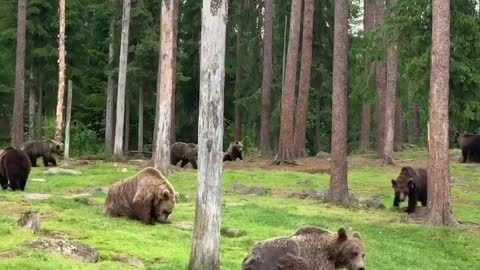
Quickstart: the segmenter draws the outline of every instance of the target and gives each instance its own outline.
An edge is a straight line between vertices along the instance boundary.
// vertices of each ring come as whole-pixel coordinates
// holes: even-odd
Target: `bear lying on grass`
[[[31,163],[29,158],[23,151],[19,150],[10,147],[0,151],[0,185],[2,189],[6,189],[9,187],[14,191],[19,190],[24,191],[31,168]]]
[[[64,147],[62,143],[59,143],[53,140],[48,139],[44,140],[31,141],[27,142],[22,149],[27,154],[31,161],[32,167],[37,167],[37,158],[42,157],[45,168],[50,164],[56,167],[57,163],[56,160],[56,156],[62,156],[64,152]]]
[[[243,143],[239,141],[236,141],[230,144],[228,149],[224,156],[223,161],[235,161],[238,159],[243,160],[242,154],[243,150]]]
[[[174,189],[167,179],[162,175],[160,171],[151,167],[144,169],[134,176],[125,180],[116,183],[112,185],[108,192],[105,204],[106,212],[109,216],[116,217],[126,217],[142,221],[145,224],[154,224],[155,222],[164,223],[170,223],[167,219],[174,209],[179,195]]]
[[[354,233],[352,238],[348,237],[344,228],[340,228],[337,233],[331,233],[325,230],[314,227],[303,227],[291,236],[271,239],[258,243],[251,251],[243,261],[242,266],[242,270],[331,270],[345,268],[352,270],[365,270],[363,258],[365,254],[363,245],[358,234]]]
[[[423,207],[427,206],[427,173],[425,169],[408,167],[403,167],[396,181],[392,179],[392,188],[394,189],[395,195],[394,201],[393,203],[394,207],[399,208],[399,204],[404,201],[407,196],[408,198],[408,206],[405,212],[410,213],[416,212],[414,211],[418,201],[420,201]]]
[[[173,144],[172,143],[170,156],[171,164],[175,166],[176,166],[179,161],[182,161],[181,165],[180,165],[182,168],[189,163],[191,163],[192,167],[197,170],[197,161],[198,149],[197,145],[192,143],[177,142]]]

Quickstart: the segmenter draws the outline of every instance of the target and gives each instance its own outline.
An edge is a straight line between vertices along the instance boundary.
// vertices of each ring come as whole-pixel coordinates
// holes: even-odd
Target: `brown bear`
[[[37,167],[36,161],[38,157],[42,157],[45,168],[50,164],[56,167],[57,163],[55,157],[58,156],[63,156],[64,148],[63,144],[49,139],[44,140],[36,140],[27,142],[22,149],[26,152],[30,159],[33,167]]]
[[[458,132],[456,132],[456,140],[460,149],[461,149],[462,153],[462,158],[460,162],[462,163],[475,162],[480,162],[480,135],[468,134],[465,133],[461,134]]]
[[[10,187],[14,191],[19,190],[24,191],[28,178],[31,168],[31,163],[29,158],[25,152],[10,147],[0,151],[0,185],[4,190]]]
[[[236,141],[230,144],[228,149],[224,156],[223,161],[235,161],[238,159],[243,160],[242,154],[243,150],[243,143],[240,141]]]
[[[134,176],[122,181],[120,181],[112,185],[108,192],[105,203],[106,213],[112,217],[126,217],[142,221],[145,224],[153,224],[157,222],[162,223],[170,223],[167,219],[174,209],[179,196],[167,179],[163,176],[159,170],[151,167],[147,167]]]
[[[261,242],[256,245],[242,262],[242,270],[332,270],[342,268],[346,268],[352,270],[365,270],[363,259],[365,254],[363,245],[358,234],[354,233],[352,238],[349,238],[344,228],[340,228],[337,233],[331,233],[325,230],[315,227],[303,227],[292,235],[287,237],[281,237],[268,240]]]
[[[394,207],[399,208],[399,204],[404,201],[407,196],[408,198],[408,206],[405,212],[410,213],[414,213],[418,201],[420,201],[424,208],[427,204],[427,171],[421,168],[403,167],[396,181],[392,179],[392,187],[395,193],[394,201],[393,203]]]
[[[196,144],[192,143],[177,142],[171,145],[170,158],[171,164],[175,166],[177,165],[179,161],[182,161],[181,165],[180,165],[182,168],[189,163],[191,164],[194,169],[197,169],[198,148]]]

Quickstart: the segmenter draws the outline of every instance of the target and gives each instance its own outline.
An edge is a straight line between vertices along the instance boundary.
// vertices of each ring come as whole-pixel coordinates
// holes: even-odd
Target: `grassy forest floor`
[[[328,161],[312,157],[301,161],[302,165],[291,167],[275,167],[264,161],[225,164],[222,218],[222,229],[235,228],[241,231],[240,237],[221,237],[221,259],[222,269],[240,269],[241,261],[256,242],[268,238],[290,234],[303,225],[313,225],[336,231],[341,225],[360,233],[366,246],[366,269],[420,269],[425,270],[480,269],[480,165],[465,165],[458,162],[459,152],[452,152],[451,175],[466,182],[452,185],[452,197],[455,217],[465,225],[461,228],[436,228],[419,225],[402,224],[400,211],[392,209],[393,194],[390,179],[395,178],[403,165],[426,166],[426,150],[412,150],[396,154],[397,166],[383,167],[370,155],[349,157],[349,191],[360,199],[375,195],[384,195],[383,199],[386,209],[376,210],[361,208],[345,209],[315,201],[289,198],[291,193],[326,189],[329,182]],[[116,269],[135,269],[124,262],[114,261],[119,257],[134,257],[143,261],[146,269],[186,269],[189,259],[195,206],[196,172],[192,170],[180,170],[168,178],[182,196],[171,218],[174,224],[166,225],[146,226],[132,220],[107,218],[103,212],[104,193],[100,192],[90,198],[68,198],[69,196],[99,187],[105,187],[138,171],[140,166],[134,163],[116,163],[91,162],[81,165],[73,165],[83,175],[43,175],[44,168],[34,168],[27,186],[27,193],[44,193],[53,195],[46,201],[27,200],[22,193],[0,191],[0,269]],[[74,241],[87,244],[100,252],[100,263],[83,263],[33,249],[27,244],[43,235],[61,234]],[[36,210],[40,212],[42,224],[40,236],[19,228],[16,223],[21,211]],[[246,195],[237,193],[232,184],[253,185],[267,188],[271,193],[264,195]],[[35,178],[43,178],[45,182],[30,181]]]

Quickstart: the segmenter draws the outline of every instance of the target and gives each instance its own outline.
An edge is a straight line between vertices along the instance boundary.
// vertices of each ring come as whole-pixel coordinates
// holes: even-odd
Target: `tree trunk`
[[[33,69],[31,68],[28,82],[29,96],[28,104],[29,126],[28,131],[29,129],[29,140],[34,140],[36,136],[35,135],[36,128],[35,123],[36,125],[35,118],[37,100],[36,93],[34,85]]]
[[[234,137],[235,141],[242,141],[242,123],[241,106],[238,101],[240,97],[242,68],[242,62],[241,60],[243,56],[242,45],[242,24],[241,20],[237,23],[236,40],[236,73],[234,91],[234,96],[235,100],[234,105],[235,110],[234,131]],[[245,0],[240,0],[240,9],[243,10],[245,6]]]
[[[223,137],[224,91],[226,28],[228,16],[227,1],[203,0],[202,21],[200,72],[200,98],[198,140],[199,149],[198,154],[198,183],[196,205],[195,220],[189,270],[198,270],[203,269],[216,270],[220,269],[220,237],[223,166]]]
[[[128,155],[129,149],[130,123],[130,94],[128,90],[126,90],[125,96],[126,94],[125,101],[125,118],[123,147],[123,151],[124,155]]]
[[[379,157],[383,158],[384,145],[385,135],[385,96],[387,81],[386,65],[384,60],[376,61],[376,100],[377,122],[377,152]],[[377,28],[382,28],[384,24],[385,0],[376,0],[376,4],[375,23]]]
[[[170,163],[170,149],[171,129],[173,94],[173,87],[176,69],[176,61],[173,49],[177,46],[173,44],[176,43],[174,31],[175,31],[175,1],[161,1],[161,31],[162,35],[160,49],[160,54],[159,64],[161,72],[160,85],[159,94],[160,92],[158,111],[159,109],[159,119],[163,120],[159,122],[156,145],[156,150],[153,156],[153,160],[156,168],[160,170],[165,175],[171,174]]]
[[[348,19],[349,15],[348,6],[348,0],[335,0],[334,27],[334,42],[333,67],[332,119],[331,150],[331,171],[330,186],[327,199],[332,202],[345,205],[349,205],[349,198],[347,178],[347,145],[348,85]]]
[[[43,110],[43,85],[42,80],[39,80],[38,85],[38,95],[37,108],[35,120],[36,131],[35,134],[35,139],[39,139],[43,136],[42,134],[42,130]]]
[[[273,56],[272,52],[273,48],[273,0],[265,0],[264,4],[265,6],[264,19],[263,56],[263,68],[262,91],[261,125],[260,136],[260,150],[263,156],[267,156],[271,154],[270,135],[271,102],[272,75],[273,71],[272,66]]]
[[[397,98],[395,110],[395,126],[394,139],[394,143],[395,151],[401,151],[403,147],[404,141],[403,115],[400,98],[397,95]]]
[[[296,108],[294,136],[295,156],[298,157],[306,157],[307,155],[305,148],[305,134],[307,126],[307,114],[309,102],[310,81],[311,77],[312,57],[313,27],[314,0],[304,0],[304,11],[303,32],[301,66],[299,87],[299,91]]]
[[[114,101],[114,77],[111,73],[108,78],[107,92],[106,111],[106,117],[105,122],[106,126],[105,133],[105,153],[107,157],[112,156],[113,152],[113,125],[114,119],[113,121]],[[115,16],[112,15],[110,22],[109,39],[110,39],[109,44],[109,51],[108,66],[112,67],[114,59],[114,52],[115,30]]]
[[[63,142],[64,113],[65,86],[65,80],[66,64],[65,60],[66,56],[65,43],[65,0],[59,0],[59,61],[58,59],[59,67],[59,72],[58,91],[56,113],[56,117],[55,140],[58,142]]]
[[[67,107],[66,118],[65,139],[65,143],[64,156],[66,159],[70,158],[70,133],[71,119],[72,99],[73,85],[71,80],[69,80],[68,83]]]
[[[123,5],[122,26],[121,43],[119,65],[118,87],[117,92],[116,120],[115,126],[114,157],[115,160],[120,160],[124,158],[123,147],[124,132],[125,102],[125,98],[126,78],[127,72],[128,50],[130,15],[130,9],[131,5],[130,0],[124,0]]]
[[[17,32],[16,61],[15,95],[14,100],[14,115],[11,133],[11,145],[16,148],[20,148],[24,142],[24,102],[25,80],[25,58],[26,36],[26,26],[27,0],[18,0]]]
[[[170,144],[176,143],[176,68],[177,68],[175,63],[175,68],[173,72],[172,87],[172,102],[171,125],[170,140]],[[174,1],[174,9],[173,32],[173,38],[172,36],[173,42],[173,58],[176,64],[177,59],[178,47],[178,22],[180,7],[180,1]]]
[[[281,124],[279,138],[278,151],[275,160],[276,165],[282,162],[295,164],[294,157],[295,159],[294,134],[294,123],[295,101],[295,91],[297,67],[297,59],[298,53],[302,4],[302,0],[292,0],[290,26],[287,59],[285,74],[284,88],[282,92],[281,111]]]
[[[361,130],[360,147],[360,151],[364,153],[369,151],[370,147],[370,142],[371,120],[371,106],[369,103],[365,103],[362,105],[361,124]]]
[[[321,138],[321,108],[320,103],[318,100],[316,103],[315,130],[315,143],[314,141],[315,149],[316,153],[319,153],[321,150],[321,146],[320,142]]]
[[[418,106],[415,102],[411,102],[410,107],[410,115],[409,130],[412,132],[409,132],[410,136],[410,143],[417,144],[419,144],[420,140],[420,114]]]
[[[449,171],[449,157],[448,150],[449,142],[448,138],[449,118],[449,72],[450,50],[450,0],[433,0],[432,5],[432,43],[430,84],[429,132],[428,185],[428,203],[427,201],[428,213],[426,219],[426,223],[434,225],[457,225],[458,223],[453,216],[450,198]]]
[[[387,86],[385,94],[385,134],[383,154],[383,165],[393,165],[394,140],[395,122],[396,95],[397,89],[398,66],[397,45],[397,37],[396,33],[393,33],[393,36],[388,45],[387,52]],[[390,6],[395,6],[398,0],[387,0]]]
[[[144,125],[144,91],[143,84],[139,89],[138,96],[139,94],[138,111],[138,144],[137,142],[138,149],[137,149],[139,153],[143,153],[144,151],[144,146],[143,137],[144,131],[143,133]]]
[[[285,18],[284,38],[283,45],[283,52],[282,57],[283,55],[282,62],[282,95],[285,85],[285,79],[286,67],[287,49],[288,44],[287,43],[288,25],[288,15],[286,15]]]

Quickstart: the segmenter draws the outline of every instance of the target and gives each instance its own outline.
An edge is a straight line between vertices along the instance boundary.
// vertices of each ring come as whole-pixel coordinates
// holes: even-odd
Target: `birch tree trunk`
[[[124,158],[123,147],[124,132],[125,108],[125,98],[126,78],[127,72],[128,50],[129,35],[130,13],[130,9],[131,5],[130,0],[124,0],[123,5],[122,25],[121,44],[119,62],[119,72],[118,81],[117,98],[115,131],[114,152],[114,160],[120,160]]]
[[[170,157],[171,121],[172,119],[173,87],[176,70],[176,60],[174,57],[174,51],[176,40],[174,40],[175,34],[174,35],[175,28],[174,24],[175,20],[175,1],[161,1],[161,35],[162,35],[160,47],[160,64],[159,64],[161,72],[160,85],[159,94],[160,92],[159,103],[157,109],[159,112],[158,131],[156,145],[156,150],[154,153],[153,159],[155,167],[161,171],[165,175],[171,174]]]
[[[106,126],[105,133],[105,153],[108,158],[113,154],[113,127],[114,119],[113,121],[114,101],[114,78],[112,73],[108,77],[107,93],[106,110],[106,115],[105,122]],[[109,42],[109,51],[108,66],[112,67],[114,59],[114,52],[115,30],[115,16],[113,14],[110,22],[109,37],[110,41]],[[114,1],[112,1],[113,6]]]
[[[273,0],[265,0],[264,2],[265,8],[263,29],[264,27],[263,48],[263,67],[262,90],[262,100],[261,119],[260,142],[260,149],[263,156],[269,155],[271,150],[270,139],[270,129],[271,107],[271,97],[272,75],[273,71],[272,64],[273,58],[272,54],[273,46],[272,48],[273,40]]]
[[[200,72],[200,98],[198,140],[199,149],[198,156],[198,183],[195,218],[192,246],[189,266],[189,270],[198,270],[203,269],[216,270],[220,269],[220,236],[223,166],[223,144],[224,86],[225,69],[226,25],[228,17],[228,0],[203,0],[202,21]]]
[[[59,142],[63,142],[64,113],[65,86],[66,61],[65,60],[66,56],[65,41],[65,0],[59,0],[59,57],[58,64],[59,62],[59,72],[58,91],[56,113],[55,141]]]
[[[282,93],[281,110],[281,123],[277,155],[275,159],[275,164],[279,164],[283,162],[294,164],[295,153],[294,140],[294,124],[295,102],[295,89],[296,81],[298,49],[299,45],[300,27],[302,4],[302,0],[292,0],[291,9],[291,13],[287,59],[285,74],[285,80]]]
[[[349,14],[348,7],[348,0],[335,0],[334,27],[334,43],[333,66],[333,82],[332,105],[332,123],[331,146],[331,171],[330,186],[327,199],[334,203],[346,205],[350,203],[348,190],[347,173],[347,142],[348,88],[348,18]]]
[[[450,0],[433,0],[432,5],[432,42],[431,63],[430,86],[429,125],[429,130],[428,185],[428,195],[426,223],[434,225],[459,225],[453,216],[451,204],[449,178],[449,157],[448,150],[449,142],[448,138],[449,120],[449,78],[450,44]]]
[[[301,64],[301,68],[299,82],[299,90],[296,108],[294,136],[295,157],[306,157],[307,155],[305,148],[305,134],[307,126],[307,114],[309,102],[310,81],[311,77],[312,57],[313,28],[314,10],[314,0],[304,0],[304,11],[303,32]]]
[[[70,134],[71,118],[72,98],[73,89],[73,85],[71,80],[69,80],[68,83],[67,107],[66,119],[65,138],[65,150],[64,154],[65,158],[66,159],[70,158]]]
[[[11,145],[16,148],[20,148],[24,142],[24,109],[25,75],[25,58],[26,36],[26,28],[27,0],[18,0],[17,32],[16,61],[15,95],[14,98],[14,115],[11,133]]]

